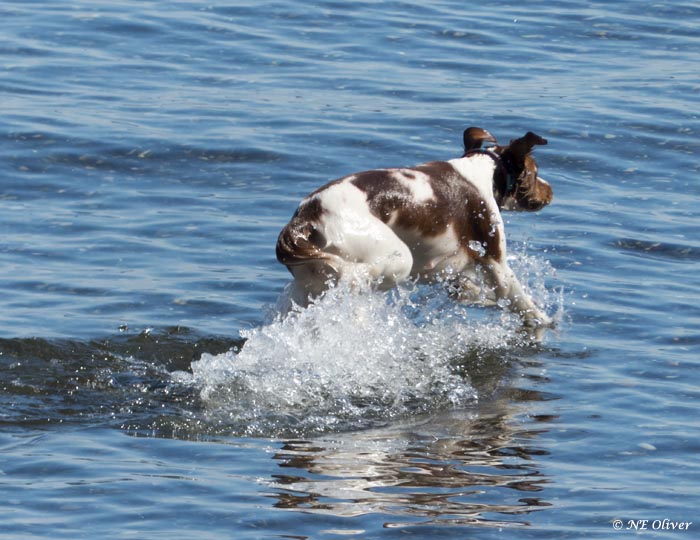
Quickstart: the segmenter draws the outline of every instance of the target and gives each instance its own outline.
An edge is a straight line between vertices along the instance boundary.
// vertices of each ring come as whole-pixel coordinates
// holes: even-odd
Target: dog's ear
[[[486,130],[478,127],[470,127],[464,130],[463,137],[464,149],[465,153],[471,150],[475,150],[480,148],[484,142],[498,143],[495,137]]]
[[[532,149],[535,145],[547,145],[547,140],[530,131],[525,134],[524,136],[517,139],[511,140],[510,144],[508,148],[509,153],[519,161],[524,161],[526,155],[530,153]]]

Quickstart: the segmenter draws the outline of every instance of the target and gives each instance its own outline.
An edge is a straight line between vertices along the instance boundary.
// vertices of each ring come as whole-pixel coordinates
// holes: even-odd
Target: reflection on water
[[[288,440],[274,456],[279,463],[280,471],[271,482],[276,507],[305,512],[347,517],[376,513],[397,518],[384,523],[385,527],[433,525],[525,526],[529,524],[523,515],[552,505],[539,494],[550,480],[541,472],[537,457],[549,454],[537,446],[537,436],[548,430],[544,423],[554,420],[554,416],[529,416],[525,422],[518,416],[523,412],[509,399],[500,399],[471,410],[452,411],[423,422],[305,440]],[[547,399],[534,390],[518,396],[527,401]]]

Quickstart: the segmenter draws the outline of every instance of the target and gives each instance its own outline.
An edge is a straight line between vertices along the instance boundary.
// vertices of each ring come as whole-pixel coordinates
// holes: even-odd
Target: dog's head
[[[506,170],[505,181],[496,187],[500,194],[500,206],[506,210],[514,210],[537,211],[550,203],[553,197],[553,192],[550,184],[538,176],[538,166],[531,154],[534,145],[546,145],[548,141],[532,132],[529,132],[522,137],[510,141],[510,145],[493,147],[493,151],[500,156]]]

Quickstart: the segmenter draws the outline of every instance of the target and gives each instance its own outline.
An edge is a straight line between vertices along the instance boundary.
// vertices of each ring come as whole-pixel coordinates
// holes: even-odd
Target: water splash
[[[356,283],[352,287],[341,283],[307,308],[294,307],[289,313],[276,315],[264,325],[240,332],[246,342],[242,348],[218,355],[204,354],[192,364],[192,382],[199,387],[207,424],[252,436],[295,435],[372,426],[394,418],[446,408],[467,406],[479,398],[470,382],[469,370],[462,360],[467,357],[478,357],[479,350],[506,351],[524,344],[530,339],[522,333],[519,318],[502,310],[463,305],[454,301],[444,286],[409,285],[386,292],[359,290]],[[520,276],[534,279],[534,290],[540,301],[551,302],[543,279],[552,272],[547,264],[534,258],[521,257],[517,266]]]

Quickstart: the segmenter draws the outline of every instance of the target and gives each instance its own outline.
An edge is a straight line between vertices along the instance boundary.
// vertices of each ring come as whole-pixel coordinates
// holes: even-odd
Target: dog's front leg
[[[505,261],[501,262],[493,259],[483,261],[482,266],[488,284],[494,289],[497,299],[508,301],[508,308],[521,316],[527,326],[552,326],[552,319],[536,305],[530,295],[526,293],[512,270]]]

